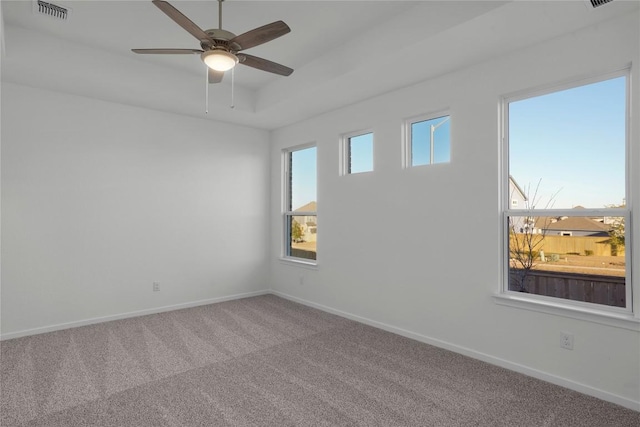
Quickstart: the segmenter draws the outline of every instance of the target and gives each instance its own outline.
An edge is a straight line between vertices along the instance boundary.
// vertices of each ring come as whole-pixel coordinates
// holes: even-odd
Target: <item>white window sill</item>
[[[317,270],[317,261],[306,260],[301,258],[285,257],[280,257],[279,260],[281,264],[299,267],[315,270]]]
[[[560,301],[552,301],[535,299],[510,293],[494,294],[494,300],[496,304],[539,312],[581,320],[605,325],[640,332],[640,318],[632,316],[632,314],[612,312],[574,305]]]

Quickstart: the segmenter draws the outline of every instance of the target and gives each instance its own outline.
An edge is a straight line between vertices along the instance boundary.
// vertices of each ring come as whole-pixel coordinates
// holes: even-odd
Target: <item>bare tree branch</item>
[[[536,260],[539,256],[551,219],[547,217],[538,217],[534,215],[534,211],[541,197],[538,194],[542,180],[540,178],[531,196],[531,185],[525,186],[525,208],[528,212],[524,217],[524,221],[520,220],[515,221],[514,217],[509,216],[508,220],[509,234],[509,250],[510,262],[509,266],[510,280],[513,278],[517,288],[521,292],[528,292],[527,278],[531,270],[535,268]],[[561,189],[552,195],[546,203],[544,209],[550,209],[555,202],[555,198]]]

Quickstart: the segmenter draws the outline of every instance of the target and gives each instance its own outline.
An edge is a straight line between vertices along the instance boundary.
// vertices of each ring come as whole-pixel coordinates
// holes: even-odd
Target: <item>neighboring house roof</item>
[[[534,227],[540,229],[548,229],[549,224],[557,222],[560,219],[556,217],[535,217],[535,222]]]
[[[560,219],[554,222],[548,221],[548,217],[544,219],[547,221],[539,221],[543,218],[539,218],[536,224],[537,227],[544,228],[548,230],[571,231],[609,232],[610,228],[609,226],[600,222],[587,217],[569,217],[564,219]]]
[[[317,204],[314,200],[294,210],[294,212],[316,212],[317,210]]]
[[[520,195],[523,199],[525,201],[529,200],[522,189],[511,175],[510,174],[509,179],[510,183],[512,184],[514,188]],[[510,197],[512,196],[511,194]]]

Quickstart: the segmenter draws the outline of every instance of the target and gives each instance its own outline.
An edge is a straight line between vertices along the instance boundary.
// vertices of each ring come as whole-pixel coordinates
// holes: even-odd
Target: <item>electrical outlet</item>
[[[152,288],[153,292],[159,292],[160,290],[160,286],[159,282],[153,282],[153,286]]]
[[[569,350],[573,350],[574,341],[574,337],[572,333],[561,332],[560,337],[560,347]]]

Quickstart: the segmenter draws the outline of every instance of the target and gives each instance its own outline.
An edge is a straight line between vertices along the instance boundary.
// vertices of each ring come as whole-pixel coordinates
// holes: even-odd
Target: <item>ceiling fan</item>
[[[232,69],[238,63],[254,68],[284,76],[289,76],[294,70],[283,65],[261,58],[241,52],[247,49],[269,42],[290,32],[290,28],[282,21],[277,21],[254,29],[237,36],[230,32],[222,29],[222,0],[218,0],[219,22],[219,28],[203,30],[178,10],[166,1],[160,0],[152,0],[153,4],[184,29],[199,40],[201,49],[181,49],[167,48],[145,49],[132,49],[133,53],[142,54],[200,54],[203,61],[208,67],[208,83],[219,83],[222,79],[225,71]]]

